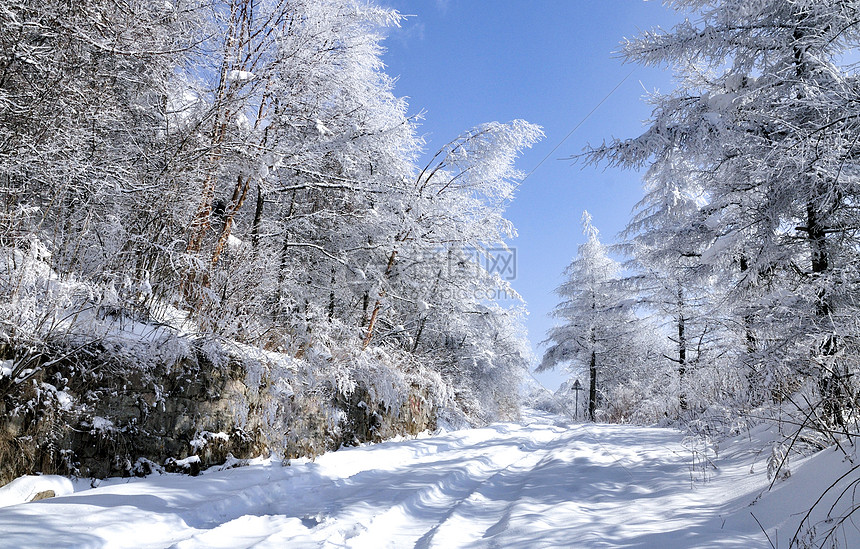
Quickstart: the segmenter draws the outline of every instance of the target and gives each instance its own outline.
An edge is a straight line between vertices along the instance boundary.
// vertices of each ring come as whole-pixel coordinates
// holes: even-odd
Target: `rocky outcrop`
[[[139,368],[90,350],[85,356],[70,357],[46,367],[15,390],[0,395],[0,486],[22,475],[40,473],[71,474],[86,477],[145,475],[160,467],[191,473],[232,458],[242,459],[271,454],[283,459],[315,455],[341,446],[381,440],[400,434],[415,434],[434,426],[434,411],[417,384],[410,389],[407,402],[390,404],[373,400],[369,388],[358,385],[348,395],[327,384],[319,384],[311,390],[273,389],[272,383],[286,384],[282,375],[276,380],[261,362],[246,363],[234,357],[216,366],[202,352],[167,365]],[[302,385],[301,376],[297,372],[292,384]]]

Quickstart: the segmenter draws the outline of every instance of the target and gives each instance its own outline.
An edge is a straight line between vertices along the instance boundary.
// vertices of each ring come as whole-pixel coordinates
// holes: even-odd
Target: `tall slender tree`
[[[630,300],[618,280],[620,264],[609,256],[606,248],[599,240],[597,231],[588,212],[584,212],[582,218],[583,232],[588,240],[578,247],[577,255],[565,271],[567,279],[555,292],[563,299],[552,314],[562,322],[550,330],[545,344],[549,344],[537,370],[541,372],[564,364],[575,374],[585,371],[589,383],[587,411],[589,419],[593,421],[602,397],[613,383],[624,377],[624,371],[637,348],[631,344],[637,331],[637,319],[633,311],[634,300]]]
[[[700,366],[721,357],[725,364],[726,346],[718,341],[728,335],[713,283],[714,266],[702,258],[713,237],[710,228],[704,224],[701,209],[707,203],[704,194],[686,168],[676,166],[673,170],[651,174],[645,181],[645,196],[635,207],[633,216],[622,234],[624,241],[618,247],[632,258],[625,264],[632,272],[625,280],[636,293],[643,309],[654,316],[656,321],[666,326],[669,352],[662,356],[673,364],[678,374],[679,390],[679,406],[682,411],[689,408],[690,376]],[[662,181],[662,177],[672,177],[672,182]]]

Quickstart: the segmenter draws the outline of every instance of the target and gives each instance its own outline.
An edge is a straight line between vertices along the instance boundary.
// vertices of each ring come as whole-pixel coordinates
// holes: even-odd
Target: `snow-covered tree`
[[[522,121],[483,124],[444,147],[423,171],[416,163],[422,143],[404,100],[396,97],[381,60],[383,32],[401,19],[396,11],[362,0],[85,1],[13,0],[0,7],[0,282],[0,360],[17,349],[37,349],[55,335],[105,345],[94,325],[115,319],[198,334],[200,340],[223,339],[283,353],[314,364],[339,390],[379,382],[358,371],[378,353],[389,358],[391,369],[420,364],[441,396],[454,387],[477,410],[474,420],[515,413],[516,378],[526,362],[518,309],[496,306],[496,295],[517,296],[506,282],[478,259],[504,246],[514,230],[502,215],[522,174],[514,168],[515,158],[541,136],[540,128]],[[23,372],[39,360],[23,357],[14,368]],[[465,258],[462,267],[450,268],[452,256]]]
[[[128,1],[60,2],[43,0],[5,2],[0,10],[0,169],[0,221],[3,227],[0,242],[3,259],[2,294],[5,307],[2,340],[11,347],[39,346],[52,325],[55,336],[57,319],[106,304],[132,310],[146,297],[140,290],[148,284],[149,272],[160,268],[159,252],[170,248],[170,237],[164,231],[174,197],[169,179],[170,143],[165,131],[169,116],[167,102],[177,63],[192,45],[198,19],[192,5]],[[78,290],[63,296],[49,280],[53,277],[70,282]],[[28,271],[15,259],[22,253],[35,261]],[[34,291],[29,309],[17,297]]]
[[[697,185],[688,167],[676,168],[651,174],[645,181],[645,195],[635,208],[633,217],[623,232],[624,242],[617,247],[633,258],[625,264],[631,272],[624,280],[636,295],[643,312],[653,316],[652,321],[665,326],[669,351],[661,354],[677,369],[679,387],[678,404],[682,411],[688,409],[692,397],[701,407],[707,399],[704,392],[690,383],[699,377],[694,370],[701,369],[727,368],[734,353],[730,343],[734,338],[721,306],[720,292],[714,287],[716,266],[703,259],[703,252],[707,250],[713,237],[710,228],[703,223],[702,207],[707,203],[702,191]],[[672,177],[672,181],[662,181],[662,177]]]
[[[628,61],[673,67],[679,84],[669,95],[654,94],[655,114],[646,132],[638,138],[616,141],[590,150],[590,160],[628,167],[648,166],[650,179],[668,184],[684,175],[675,171],[680,162],[688,166],[689,178],[699,185],[707,202],[700,222],[714,232],[708,250],[703,250],[703,261],[721,267],[724,286],[730,289],[729,301],[735,305],[734,323],[746,333],[748,377],[779,399],[793,392],[806,377],[845,380],[847,363],[837,358],[854,339],[851,302],[856,294],[857,154],[858,119],[849,113],[856,98],[856,77],[842,65],[842,57],[859,43],[860,30],[856,24],[857,2],[769,0],[760,2],[708,1],[673,2],[674,8],[695,12],[697,21],[686,20],[669,31],[653,30],[625,43],[622,52]]]
[[[566,280],[555,292],[563,299],[552,313],[561,322],[549,331],[545,344],[549,344],[538,368],[538,372],[564,365],[575,375],[585,371],[588,381],[588,417],[594,421],[596,411],[607,391],[614,385],[625,381],[631,372],[630,365],[643,360],[644,356],[636,356],[643,348],[635,344],[640,327],[633,309],[636,300],[630,299],[619,283],[620,264],[609,256],[606,247],[599,241],[597,229],[593,226],[588,212],[584,212],[582,218],[583,231],[587,240],[578,247],[577,255],[565,271]]]
[[[476,411],[484,405],[490,409],[513,409],[519,384],[508,382],[520,376],[528,361],[528,352],[524,350],[519,295],[511,288],[508,273],[498,271],[505,265],[514,269],[514,258],[505,241],[513,235],[513,227],[502,215],[523,175],[514,165],[517,156],[543,135],[539,127],[521,120],[487,123],[471,129],[440,149],[421,170],[417,170],[407,185],[390,195],[397,231],[393,235],[384,270],[378,270],[372,295],[378,296],[368,311],[364,344],[397,344],[434,362],[466,401],[474,400]],[[508,300],[504,307],[497,302]]]
[[[517,156],[543,136],[540,128],[521,119],[506,124],[495,122],[481,125],[466,132],[440,149],[428,163],[398,195],[392,195],[399,217],[386,275],[380,281],[380,294],[387,294],[389,284],[405,285],[394,292],[418,296],[421,302],[411,306],[433,303],[442,307],[469,308],[483,296],[495,292],[515,295],[507,281],[481,267],[480,260],[488,249],[503,251],[506,247],[506,240],[514,235],[513,227],[503,216],[505,208],[512,199],[516,184],[524,176],[514,165]],[[417,331],[424,321],[414,326],[416,346],[421,338]],[[373,336],[374,326],[372,321],[367,330],[367,339]],[[420,309],[418,316],[426,318]],[[378,301],[374,314],[380,309]]]

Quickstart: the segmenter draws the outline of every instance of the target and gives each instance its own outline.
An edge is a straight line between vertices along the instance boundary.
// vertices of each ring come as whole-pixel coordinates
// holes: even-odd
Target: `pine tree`
[[[563,300],[554,310],[552,315],[562,322],[550,330],[545,344],[549,344],[537,370],[541,372],[564,364],[575,374],[585,370],[589,384],[587,406],[589,420],[594,421],[597,409],[609,388],[626,377],[625,369],[638,349],[634,343],[638,325],[633,309],[634,300],[628,299],[618,280],[620,264],[608,256],[607,250],[598,237],[598,231],[592,224],[590,215],[584,211],[582,218],[583,232],[588,240],[578,247],[577,255],[565,271],[566,281],[555,291]]]
[[[856,77],[840,65],[840,57],[860,43],[860,31],[856,24],[857,2],[770,0],[761,2],[695,1],[672,3],[679,10],[693,9],[699,18],[695,24],[687,19],[670,31],[653,30],[625,43],[622,52],[627,60],[648,65],[671,66],[678,76],[678,86],[672,93],[652,96],[656,108],[649,128],[638,138],[617,141],[590,149],[590,160],[628,167],[648,166],[650,179],[666,184],[681,176],[695,181],[707,199],[700,221],[714,233],[702,260],[721,269],[729,301],[735,305],[733,324],[744,328],[748,377],[776,398],[786,398],[806,379],[845,379],[848,363],[838,358],[853,339],[853,298],[856,294],[858,191],[856,166],[858,123],[849,106],[856,100]],[[677,172],[677,165],[686,166],[687,174]]]

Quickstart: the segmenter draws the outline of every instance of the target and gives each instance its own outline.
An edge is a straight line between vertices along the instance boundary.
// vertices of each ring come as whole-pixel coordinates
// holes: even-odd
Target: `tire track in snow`
[[[289,469],[267,483],[256,483],[225,493],[194,507],[189,517],[189,525],[197,529],[191,536],[175,545],[176,549],[208,547],[222,539],[229,539],[238,524],[251,523],[266,532],[266,525],[276,518],[284,522],[280,531],[258,537],[254,542],[242,539],[240,531],[237,540],[241,547],[278,547],[275,539],[292,547],[321,547],[335,545],[355,547],[380,547],[380,538],[389,540],[388,547],[410,546],[449,516],[453,507],[468,498],[490,479],[524,459],[547,443],[544,439],[554,440],[563,434],[558,426],[542,426],[543,437],[519,425],[504,424],[472,431],[471,437],[461,434],[442,436],[444,450],[430,452],[424,447],[428,441],[412,441],[417,447],[411,452],[404,452],[402,465],[394,470],[376,470],[360,460],[340,473],[348,477],[329,477],[324,468],[312,480],[303,475],[293,475]],[[414,479],[414,487],[403,490],[403,479]],[[317,470],[320,464],[307,464],[313,470]]]
[[[540,437],[520,426],[495,427],[496,433],[491,437],[463,448],[449,450],[442,461],[423,460],[410,466],[417,470],[457,464],[456,469],[441,476],[397,502],[392,502],[385,511],[373,515],[365,524],[361,533],[349,540],[350,547],[380,547],[380,539],[388,539],[388,546],[393,547],[413,546],[417,549],[425,549],[431,547],[437,531],[453,517],[460,506],[474,498],[488,485],[492,484],[509,470],[528,470],[552,451],[549,447],[567,434],[563,429],[553,426],[544,426],[545,436]],[[501,453],[505,459],[493,459],[499,457],[500,452],[486,452],[487,446],[510,445],[511,449]],[[487,523],[493,525],[499,518],[495,516]],[[530,463],[524,468],[518,466],[524,462]],[[472,454],[464,458],[463,453]]]
[[[315,462],[295,460],[289,468],[277,463],[262,463],[244,468],[208,472],[197,478],[169,475],[129,481],[106,481],[104,486],[41,502],[4,508],[0,513],[0,546],[51,547],[61,538],[68,547],[205,548],[309,549],[343,547],[387,547],[427,549],[462,547],[678,547],[767,547],[767,541],[746,510],[750,499],[767,487],[767,480],[752,476],[746,453],[721,452],[721,469],[709,483],[690,485],[689,458],[683,455],[680,433],[664,429],[603,425],[562,425],[552,416],[533,413],[525,418],[527,425],[504,424],[352,449],[320,456]],[[784,511],[792,498],[782,496],[776,511],[755,513],[772,528],[785,522]],[[751,444],[744,439],[738,448],[745,449]]]
[[[415,549],[450,548],[453,541],[465,546],[485,540],[506,529],[513,510],[519,501],[525,485],[532,473],[543,465],[552,461],[559,447],[568,443],[575,435],[569,432],[564,432],[542,444],[540,448],[529,449],[527,455],[498,471],[478,487],[476,491],[456,503],[450,510],[449,514],[431,530],[415,545]]]
[[[295,531],[305,528],[301,520],[297,518],[278,515],[243,515],[225,522],[209,530],[204,531],[174,545],[171,549],[194,549],[198,548],[217,549],[242,549],[272,547],[283,547],[283,535],[285,530]]]

